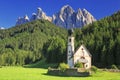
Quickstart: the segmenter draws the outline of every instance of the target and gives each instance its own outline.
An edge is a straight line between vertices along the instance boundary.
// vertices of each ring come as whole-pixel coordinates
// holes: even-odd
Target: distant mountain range
[[[24,17],[19,17],[16,23],[16,25],[24,24],[24,23],[39,19],[42,19],[47,20],[55,24],[55,25],[69,29],[70,28],[79,28],[86,25],[91,23],[97,20],[85,9],[80,9],[80,8],[75,12],[71,6],[67,5],[66,5],[62,7],[60,11],[52,15],[54,16],[51,17],[46,15],[44,11],[43,12],[41,8],[39,8],[37,9],[37,13],[33,13],[30,19],[26,14]]]

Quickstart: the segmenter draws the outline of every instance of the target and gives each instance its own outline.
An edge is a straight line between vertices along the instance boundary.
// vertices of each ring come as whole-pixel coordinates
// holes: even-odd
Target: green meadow
[[[0,80],[120,80],[120,73],[107,72],[101,71],[96,73],[91,76],[87,77],[72,77],[58,76],[47,75],[46,72],[47,74],[47,69],[41,68],[32,68],[18,67],[3,67],[1,68],[0,69]]]

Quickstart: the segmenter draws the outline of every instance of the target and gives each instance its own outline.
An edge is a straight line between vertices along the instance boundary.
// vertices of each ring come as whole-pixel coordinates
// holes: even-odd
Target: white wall
[[[85,63],[85,65],[84,65],[86,69],[91,68],[91,58],[90,54],[86,49],[84,46],[80,46],[76,53],[74,55],[74,64],[78,62],[81,57],[84,56],[85,58],[85,59],[89,62]],[[82,51],[82,49],[83,49],[83,50]]]

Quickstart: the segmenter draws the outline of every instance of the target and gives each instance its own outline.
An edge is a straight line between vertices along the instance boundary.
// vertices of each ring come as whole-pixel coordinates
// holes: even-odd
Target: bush
[[[95,66],[92,66],[91,68],[91,72],[92,71],[96,73],[98,70],[99,69]]]
[[[64,63],[60,63],[59,68],[60,70],[64,72],[65,70],[69,68],[69,65]]]
[[[116,65],[112,65],[111,68],[114,69],[118,69]]]
[[[48,67],[48,71],[52,69],[51,67]]]
[[[81,68],[83,68],[83,64],[79,62],[75,64],[74,67]]]

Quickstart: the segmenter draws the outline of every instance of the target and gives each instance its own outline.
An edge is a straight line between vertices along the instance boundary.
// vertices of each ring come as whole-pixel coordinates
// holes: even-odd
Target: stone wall
[[[63,72],[61,70],[57,69],[50,69],[48,70],[48,74],[52,75],[65,76],[75,76],[82,77],[86,77],[90,75],[90,72],[78,72],[78,69],[73,69],[75,68],[72,69],[68,69]]]

